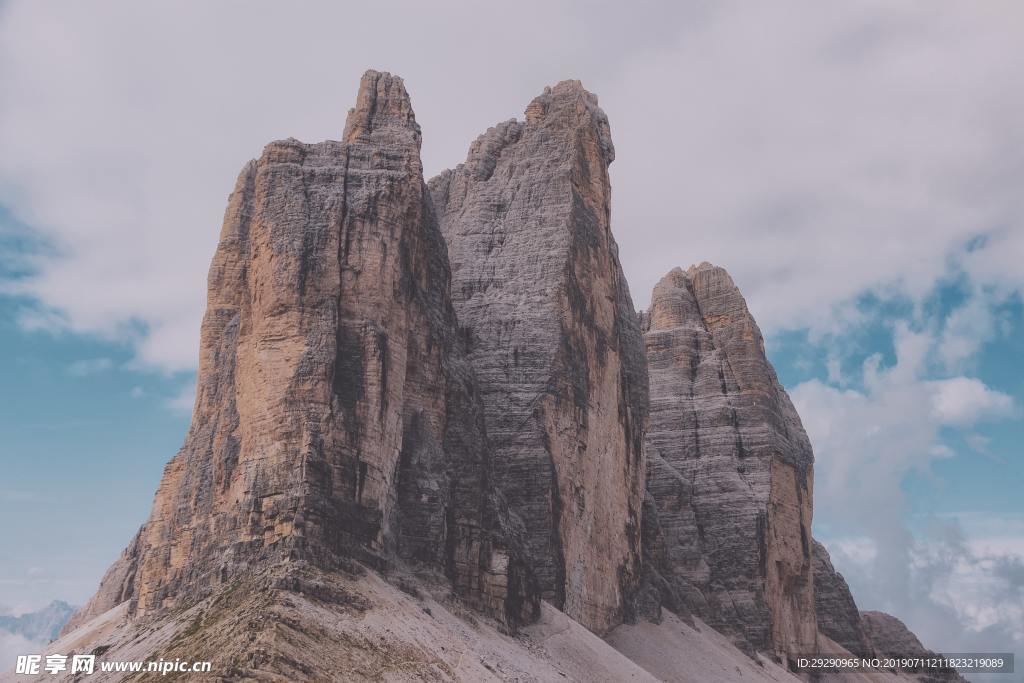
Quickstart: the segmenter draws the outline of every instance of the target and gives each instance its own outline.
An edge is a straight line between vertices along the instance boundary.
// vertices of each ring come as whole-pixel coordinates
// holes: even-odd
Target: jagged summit
[[[817,630],[814,610],[810,540],[813,454],[800,420],[765,355],[762,336],[735,284],[724,269],[703,263],[686,271],[675,267],[655,286],[649,311],[642,316],[650,376],[651,416],[645,442],[648,458],[647,483],[658,525],[644,524],[663,561],[655,568],[666,603],[692,611],[748,649],[786,655],[815,651]]]
[[[401,78],[386,72],[367,70],[361,79],[355,107],[349,110],[342,138],[344,142],[350,143],[359,138],[373,139],[376,134],[378,139],[386,140],[385,136],[398,136],[402,138],[409,136],[419,145],[421,136],[420,128],[415,119],[410,97]]]
[[[531,101],[525,112],[526,125],[543,125],[555,127],[568,127],[585,126],[592,127],[597,133],[597,146],[606,166],[616,158],[607,117],[598,104],[598,97],[585,89],[579,80],[565,80],[552,87],[546,87],[543,93]]]
[[[666,330],[673,326],[698,323],[705,324],[704,317],[700,310],[702,299],[724,297],[730,300],[722,305],[744,311],[749,322],[756,328],[756,324],[746,310],[746,304],[734,282],[725,268],[704,261],[684,269],[678,266],[671,269],[655,286],[648,311],[640,313],[645,325],[660,330]],[[760,332],[751,330],[751,335],[761,338]]]
[[[728,275],[726,269],[720,266],[711,263],[707,261],[703,261],[699,263],[691,265],[686,271],[686,272],[691,278],[697,273],[701,271],[718,270]]]

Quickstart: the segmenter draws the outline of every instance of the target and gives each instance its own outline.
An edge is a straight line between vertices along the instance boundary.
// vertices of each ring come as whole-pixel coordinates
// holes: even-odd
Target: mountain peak
[[[421,133],[403,79],[387,72],[368,70],[362,76],[357,96],[356,105],[349,111],[343,135],[343,141],[350,143],[361,138],[372,138],[376,132],[386,130],[390,133],[410,136],[419,144]]]
[[[650,455],[646,483],[662,527],[644,539],[647,548],[660,537],[664,560],[652,569],[670,589],[667,603],[677,608],[680,604],[732,638],[741,648],[784,656],[814,651],[816,639],[810,548],[812,449],[798,417],[765,354],[761,335],[738,289],[724,269],[704,262],[685,270],[674,268],[655,286],[649,311],[643,315],[652,401],[646,448]]]
[[[430,182],[432,198],[452,262],[453,302],[480,380],[488,435],[494,439],[495,483],[525,527],[524,544],[545,598],[590,629],[603,634],[626,619],[639,572],[639,519],[643,496],[641,435],[646,422],[647,384],[642,340],[611,232],[609,163],[614,155],[607,118],[579,81],[563,81],[536,97],[526,109],[526,122],[508,121],[495,125],[472,144],[466,163]]]
[[[607,116],[599,106],[597,96],[585,89],[579,80],[564,80],[553,86],[547,86],[541,94],[532,100],[525,111],[527,125],[537,125],[565,129],[585,127],[593,128],[597,134],[597,141],[605,166],[614,160],[615,154]]]

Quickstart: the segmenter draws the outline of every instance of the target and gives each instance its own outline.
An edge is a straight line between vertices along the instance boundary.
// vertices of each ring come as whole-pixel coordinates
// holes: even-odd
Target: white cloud
[[[877,561],[879,551],[869,538],[836,538],[827,543],[834,563],[851,585],[861,609],[879,609],[896,614],[913,628],[927,647],[948,652],[989,652],[1015,650],[1019,653],[1024,647],[1024,544],[1019,517],[967,512],[963,515],[936,517],[925,520],[925,527],[917,530],[908,546],[904,580],[898,591],[891,590],[892,578],[883,572]],[[994,676],[992,680],[1005,680],[1006,676]],[[971,680],[988,680],[984,676]]]
[[[175,412],[185,414],[191,414],[195,403],[196,389],[194,380],[181,386],[178,393],[166,402],[168,407]]]
[[[843,538],[831,539],[828,545],[828,549],[834,560],[838,562],[841,557],[843,565],[850,566],[856,566],[862,571],[866,570],[876,560],[878,553],[878,546],[870,537],[847,537]]]
[[[974,295],[963,305],[955,310],[946,320],[939,346],[939,358],[947,369],[954,370],[959,369],[964,362],[976,356],[984,343],[994,336],[996,332],[995,317],[992,310],[993,297]]]
[[[747,295],[757,319],[769,329],[810,324],[826,329],[837,322],[831,308],[865,292],[922,296],[953,266],[965,262],[976,280],[1020,288],[1022,272],[1011,256],[992,252],[1013,247],[1021,254],[1021,195],[1016,189],[1022,155],[1006,146],[1017,140],[1024,95],[1011,85],[1024,62],[1024,44],[1016,24],[1024,7],[1007,3],[971,4],[856,2],[841,5],[785,2],[725,4],[705,22],[683,33],[673,48],[637,58],[620,84],[602,92],[620,154],[614,166],[619,234],[630,232],[625,253],[635,295],[644,299],[654,281],[672,265],[707,259],[726,265]],[[987,235],[970,259],[964,258],[965,246],[979,235]],[[632,118],[642,125],[615,125]]]
[[[827,378],[829,383],[832,384],[841,386],[845,385],[845,379],[842,370],[841,362],[836,356],[831,356],[826,360]]]
[[[1024,613],[1020,601],[1007,603],[1007,595],[1021,589],[1010,584],[1011,573],[1024,559],[1020,520],[980,514],[928,520],[929,524],[907,523],[909,505],[902,485],[912,473],[931,477],[934,462],[956,455],[945,437],[953,429],[977,450],[987,447],[986,439],[969,428],[982,421],[1014,416],[1013,397],[990,388],[977,378],[961,375],[933,378],[943,367],[943,321],[923,321],[913,324],[902,320],[893,326],[894,363],[886,366],[877,354],[866,359],[851,388],[839,388],[814,379],[794,387],[791,395],[815,448],[815,524],[832,553],[835,566],[846,576],[861,609],[881,609],[901,617],[928,647],[965,652],[1024,646]]]
[[[932,403],[935,416],[942,424],[965,425],[973,424],[981,419],[989,418],[1010,417],[1014,412],[1014,399],[1005,393],[993,390],[977,379],[960,376],[948,379],[930,382],[929,386],[933,389]]]
[[[654,282],[672,266],[710,259],[730,268],[763,327],[837,330],[858,320],[851,301],[866,291],[920,297],[951,271],[963,271],[976,284],[1006,292],[1022,286],[1022,196],[1015,181],[1024,165],[1020,126],[1024,96],[1016,81],[1024,68],[1023,5],[1008,0],[969,4],[862,0],[835,7],[807,0],[772,3],[638,3],[599,10],[579,3],[522,2],[519,11],[493,17],[493,30],[478,30],[487,20],[477,5],[365,5],[248,3],[245,12],[217,3],[104,3],[105,11],[72,3],[13,2],[1,5],[0,200],[51,242],[55,256],[35,259],[37,275],[6,287],[36,298],[42,307],[25,321],[133,342],[141,362],[172,369],[194,368],[206,272],[227,194],[238,168],[269,140],[293,135],[309,141],[338,136],[361,70],[387,67],[406,77],[424,133],[424,162],[429,172],[460,162],[471,139],[493,123],[518,114],[545,84],[576,76],[600,95],[616,136],[614,223],[635,298],[643,304]],[[951,332],[948,348],[951,361],[970,350]],[[387,25],[386,40],[379,33],[338,27]]]

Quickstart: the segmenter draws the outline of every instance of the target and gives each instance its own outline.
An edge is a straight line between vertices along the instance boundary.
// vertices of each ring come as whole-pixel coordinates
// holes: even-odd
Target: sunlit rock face
[[[493,446],[493,481],[524,524],[527,555],[547,599],[599,634],[624,620],[639,574],[647,383],[641,334],[610,230],[610,186],[607,167],[615,157],[607,119],[592,95],[576,81],[566,81],[546,90],[527,107],[525,121],[506,121],[488,130],[472,144],[466,162],[429,182],[452,265],[452,293],[462,335],[480,384],[487,430]]]
[[[705,263],[685,271],[675,268],[657,284],[649,310],[642,316],[650,378],[650,419],[645,444],[648,459],[647,485],[658,524],[648,524],[646,544],[653,547],[651,572],[667,604],[697,614],[745,648],[783,656],[815,652],[816,640],[811,549],[813,454],[801,422],[765,355],[762,336],[734,282],[723,269]]]

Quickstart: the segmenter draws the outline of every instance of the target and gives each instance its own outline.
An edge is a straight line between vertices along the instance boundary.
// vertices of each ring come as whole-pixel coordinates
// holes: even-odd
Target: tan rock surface
[[[188,605],[240,574],[273,563],[302,558],[326,567],[353,559],[382,569],[396,558],[442,568],[468,600],[514,622],[531,617],[538,607],[529,577],[505,542],[514,542],[515,526],[488,485],[486,435],[473,376],[458,344],[446,252],[422,177],[419,131],[401,78],[367,71],[341,141],[306,144],[293,140],[274,142],[242,170],[229,202],[221,238],[210,269],[208,309],[202,325],[196,404],[184,447],[166,468],[149,520],[74,624],[80,623],[129,597],[133,616]]]

